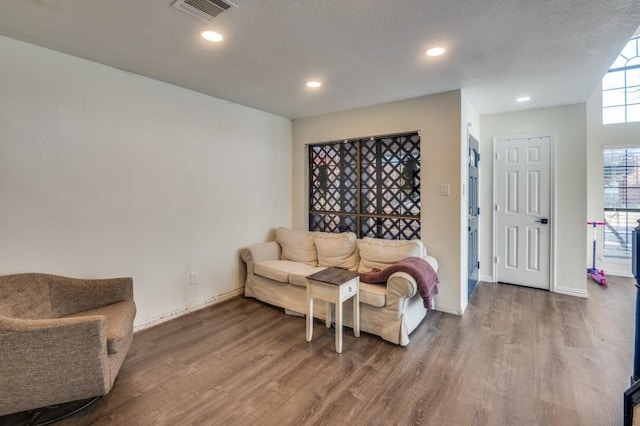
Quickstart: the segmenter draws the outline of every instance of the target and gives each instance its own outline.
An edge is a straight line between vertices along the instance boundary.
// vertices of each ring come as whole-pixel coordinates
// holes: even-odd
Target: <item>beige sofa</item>
[[[278,228],[275,241],[253,245],[242,250],[241,257],[246,264],[247,272],[245,287],[245,295],[285,309],[302,313],[306,312],[306,276],[328,267],[340,267],[362,273],[384,268],[407,257],[423,257],[437,273],[438,265],[437,260],[427,254],[421,240],[385,240],[366,237],[359,241],[353,233],[329,233],[309,232]],[[427,311],[419,294],[416,282],[408,273],[398,272],[390,276],[386,284],[376,284],[360,283],[360,330],[377,335],[390,342],[404,346],[409,343],[409,335],[423,320]],[[351,327],[351,303],[344,303],[344,325]],[[314,317],[325,319],[324,303],[315,303],[314,308]]]
[[[0,276],[0,416],[31,409],[103,395],[109,392],[131,344],[133,333],[133,325],[136,309],[133,299],[132,278],[96,279],[75,279],[51,275],[30,273]]]

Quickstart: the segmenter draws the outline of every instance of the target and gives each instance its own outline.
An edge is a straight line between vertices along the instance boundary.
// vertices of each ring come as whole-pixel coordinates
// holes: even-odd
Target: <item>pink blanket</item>
[[[368,283],[386,283],[388,278],[395,272],[405,272],[412,276],[416,281],[425,308],[429,309],[433,308],[433,296],[438,295],[437,285],[439,282],[437,275],[431,266],[426,260],[416,257],[409,257],[398,262],[383,270],[375,270],[371,272],[360,274],[360,281]]]

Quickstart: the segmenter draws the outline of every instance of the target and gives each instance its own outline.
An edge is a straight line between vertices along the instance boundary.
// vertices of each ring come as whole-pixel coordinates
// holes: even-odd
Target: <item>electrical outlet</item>
[[[198,283],[198,273],[194,271],[190,273],[190,285],[197,285]]]

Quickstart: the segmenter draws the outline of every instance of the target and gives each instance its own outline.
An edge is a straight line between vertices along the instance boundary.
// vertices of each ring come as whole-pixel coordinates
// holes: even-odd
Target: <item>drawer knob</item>
[[[349,292],[353,291],[352,290],[352,287],[349,287]]]

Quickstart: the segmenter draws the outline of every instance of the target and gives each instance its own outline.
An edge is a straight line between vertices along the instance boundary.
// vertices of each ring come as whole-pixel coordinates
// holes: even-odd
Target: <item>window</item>
[[[640,218],[640,148],[619,148],[617,149],[604,149],[604,216],[605,220],[603,256],[611,258],[631,259],[631,233]]]
[[[636,37],[629,41],[615,61],[603,79],[603,124],[623,123],[640,121],[640,54],[639,49],[640,37]]]
[[[412,133],[309,145],[309,229],[313,231],[336,232],[352,231],[360,238],[365,236],[389,239],[420,239],[420,137],[417,132]]]

